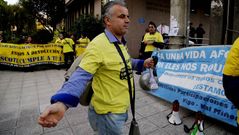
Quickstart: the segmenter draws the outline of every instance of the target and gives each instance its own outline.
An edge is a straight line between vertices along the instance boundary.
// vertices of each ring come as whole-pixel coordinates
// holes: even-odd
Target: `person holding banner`
[[[235,42],[233,44],[229,52],[224,66],[223,73],[223,85],[225,93],[225,96],[234,104],[237,109],[239,109],[239,38],[237,38]],[[237,124],[239,124],[239,111],[237,111]]]
[[[165,43],[164,42],[162,35],[158,32],[156,30],[156,26],[154,22],[150,21],[148,25],[148,31],[150,31],[145,34],[142,42],[145,46],[144,54],[143,55],[143,59],[147,59],[147,58],[151,57],[153,50],[154,52],[155,47],[157,47],[161,49],[165,46],[161,43]]]
[[[81,53],[82,55],[85,50],[90,41],[91,40],[87,37],[85,32],[82,32],[81,36],[77,41],[78,44],[76,48],[77,54],[77,56],[81,55]]]
[[[64,64],[67,70],[69,67],[70,67],[74,60],[74,47],[75,43],[74,42],[70,37],[70,36],[67,37],[62,40],[63,49],[64,57]]]
[[[71,35],[68,34],[68,37],[67,34],[62,34],[62,32],[59,36],[59,37],[55,42],[55,43],[60,44],[61,44],[63,48],[64,60],[64,65],[66,69],[67,70],[73,62],[74,60],[74,48],[75,42],[71,39]]]
[[[28,36],[26,42],[24,43],[29,44],[33,43],[32,42],[32,37],[30,36]]]
[[[69,37],[71,37],[70,34],[67,38],[65,33],[62,33],[58,35],[60,36],[56,39],[55,43],[58,44],[62,45],[63,49],[64,59],[64,65],[67,70],[73,62],[74,60],[74,47],[75,43],[72,38]]]
[[[88,83],[92,80],[92,88],[94,92],[89,105],[88,114],[88,118],[91,126],[97,135],[123,135],[123,127],[128,117],[128,111],[130,104],[129,88],[127,78],[126,68],[120,55],[116,48],[117,43],[125,59],[130,75],[129,83],[133,83],[133,69],[138,70],[142,69],[144,67],[148,68],[154,66],[154,62],[152,58],[146,59],[147,60],[132,59],[128,53],[126,47],[126,42],[124,36],[128,30],[130,20],[128,10],[124,2],[117,0],[115,1],[110,1],[104,5],[102,16],[105,27],[105,31],[97,36],[89,43],[87,48],[84,53],[81,61],[79,67],[72,75],[67,82],[65,82],[61,89],[51,98],[51,105],[44,110],[38,119],[38,123],[44,127],[55,127],[63,117],[66,111],[70,107],[75,107],[78,105],[80,97]]]
[[[62,39],[63,41],[64,37],[62,33],[61,32],[58,36],[58,37],[55,42],[57,44],[62,44]]]

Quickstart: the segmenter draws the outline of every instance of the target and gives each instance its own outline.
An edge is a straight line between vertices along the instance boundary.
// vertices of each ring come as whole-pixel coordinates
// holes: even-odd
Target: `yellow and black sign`
[[[53,44],[14,44],[4,43],[0,43],[0,64],[13,66],[18,67],[27,67],[35,65],[45,64],[49,64],[62,65],[64,62],[64,57],[61,45]]]

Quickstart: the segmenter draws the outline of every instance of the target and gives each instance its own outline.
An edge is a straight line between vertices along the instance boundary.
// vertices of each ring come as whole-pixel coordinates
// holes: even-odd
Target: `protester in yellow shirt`
[[[234,104],[237,109],[239,109],[239,38],[237,38],[235,42],[233,44],[229,52],[224,66],[223,75],[223,85],[225,93],[225,96]],[[239,125],[239,110],[237,113],[237,122]]]
[[[62,41],[64,38],[63,34],[59,34],[59,35],[55,42],[57,44],[62,44]]]
[[[82,33],[81,38],[80,37],[77,41],[78,44],[76,46],[76,50],[77,56],[80,56],[82,53],[83,55],[83,53],[90,42],[90,40],[86,35],[85,33]]]
[[[132,59],[127,51],[126,42],[124,36],[128,30],[130,20],[128,10],[124,2],[120,1],[110,1],[105,5],[104,5],[102,17],[105,25],[105,31],[93,39],[89,44],[85,52],[78,68],[72,75],[67,82],[65,82],[61,89],[51,98],[51,105],[45,109],[39,118],[38,123],[44,127],[55,127],[63,117],[68,107],[76,107],[79,102],[79,98],[82,94],[87,84],[92,80],[92,86],[93,92],[88,111],[88,117],[91,126],[97,135],[122,135],[125,122],[127,121],[128,115],[128,111],[130,104],[130,95],[134,94],[134,88],[131,92],[128,85],[133,83],[133,69],[138,70],[142,69],[143,67],[148,68],[155,66],[152,58],[146,59],[147,60]],[[128,68],[125,67],[124,63],[116,48],[115,44],[118,44],[120,50],[121,50],[126,62],[125,62]],[[130,72],[126,72],[127,69]]]
[[[71,38],[67,37],[68,38],[64,38],[62,41],[63,48],[64,58],[64,64],[67,70],[69,67],[70,67],[74,60],[74,47],[75,43],[74,42]]]
[[[154,52],[155,47],[162,49],[165,46],[162,44],[164,41],[162,35],[158,32],[156,30],[156,26],[154,22],[150,21],[148,25],[148,29],[149,33],[148,31],[144,36],[144,40],[143,38],[142,44],[145,45],[145,51],[144,49],[143,59],[147,59],[147,58],[151,57],[153,50]]]
[[[74,41],[70,38],[66,37],[68,38],[64,38],[65,36],[65,35],[61,33],[60,35],[59,33],[59,37],[60,38],[56,39],[55,43],[57,44],[61,44],[63,48],[64,60],[64,65],[67,70],[73,62],[74,60],[74,45],[75,45]]]

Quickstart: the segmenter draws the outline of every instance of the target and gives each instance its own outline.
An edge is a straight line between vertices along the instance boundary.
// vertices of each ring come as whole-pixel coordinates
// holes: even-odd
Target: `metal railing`
[[[203,42],[207,41],[208,42],[209,42],[209,38],[197,38],[189,37],[189,46],[202,46],[209,45],[204,43]],[[200,44],[196,42],[196,43],[192,41],[196,41],[194,40],[198,41],[196,40],[202,40],[202,42],[201,44]],[[191,40],[191,44],[190,42]],[[192,44],[192,42],[193,42],[193,43]]]

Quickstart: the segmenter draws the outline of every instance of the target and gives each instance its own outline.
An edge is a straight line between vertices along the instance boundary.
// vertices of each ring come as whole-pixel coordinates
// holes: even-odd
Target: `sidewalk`
[[[87,107],[78,106],[77,108],[68,110],[66,115],[57,127],[48,129],[49,128],[43,128],[37,124],[37,118],[39,114],[49,103],[50,98],[61,86],[64,80],[63,74],[66,72],[63,70],[56,70],[51,70],[29,72],[9,71],[0,71],[0,135],[92,135],[93,133],[92,129],[91,129],[87,119]],[[165,116],[171,112],[172,106],[171,104],[157,97],[152,96],[139,88],[138,81],[139,76],[135,74],[136,86],[136,117],[140,126],[141,134],[144,135],[187,135],[183,129],[184,123],[190,127],[193,124],[195,113],[189,110],[180,107],[180,117],[182,118],[183,124],[176,126],[169,124]],[[235,128],[229,125],[207,117],[205,119],[205,128],[204,133],[207,135],[238,135],[239,131]],[[132,117],[129,111],[129,118],[125,126],[124,131],[125,135],[129,134],[128,133],[130,122]]]

